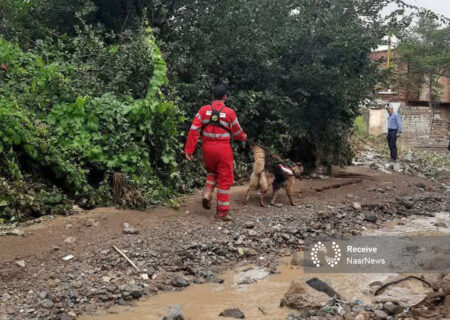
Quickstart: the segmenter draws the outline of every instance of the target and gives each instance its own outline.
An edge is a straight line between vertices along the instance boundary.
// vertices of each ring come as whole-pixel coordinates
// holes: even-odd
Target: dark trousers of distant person
[[[391,161],[397,161],[397,134],[398,130],[396,129],[388,129],[387,138],[388,144],[390,151],[390,155]]]

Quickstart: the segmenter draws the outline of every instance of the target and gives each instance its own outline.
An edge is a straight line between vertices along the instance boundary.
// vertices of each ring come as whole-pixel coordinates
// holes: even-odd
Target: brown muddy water
[[[290,265],[290,257],[286,257],[280,260],[279,273],[271,275],[254,283],[243,285],[237,284],[245,271],[253,267],[249,266],[241,267],[226,272],[219,277],[225,280],[223,284],[194,284],[179,292],[162,293],[140,301],[131,307],[116,307],[108,310],[106,314],[100,315],[82,316],[80,320],[159,320],[168,313],[169,308],[174,305],[181,305],[184,317],[189,320],[204,320],[225,319],[218,316],[223,310],[230,308],[239,308],[248,320],[279,320],[286,319],[287,315],[295,311],[279,307],[280,301],[288,289],[293,280],[307,280],[316,276],[326,282],[340,294],[343,300],[350,301],[360,300],[365,304],[376,304],[374,297],[370,291],[369,284],[376,281],[384,282],[397,274],[321,274],[304,273],[303,268]],[[440,228],[433,225],[437,222],[443,222],[450,227],[450,218],[448,213],[442,213],[433,218],[423,218],[403,219],[390,222],[385,228],[377,230],[368,230],[364,234],[391,235],[399,234],[420,235],[435,235],[450,234],[450,228]],[[393,295],[406,296],[411,293],[415,296],[409,299],[419,302],[430,289],[425,287],[420,283],[412,283],[409,287],[397,288]],[[254,266],[252,270],[259,270]]]

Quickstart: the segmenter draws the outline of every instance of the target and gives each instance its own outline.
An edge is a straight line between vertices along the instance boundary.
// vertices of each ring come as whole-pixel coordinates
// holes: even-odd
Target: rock
[[[91,218],[84,221],[84,226],[87,227],[98,226],[99,223],[97,223],[99,222]]]
[[[254,238],[258,236],[259,234],[257,232],[253,230],[249,230],[248,233],[249,237]]]
[[[123,289],[124,292],[129,295],[133,298],[137,299],[144,295],[144,291],[143,287],[140,286],[135,284],[126,284]]]
[[[295,252],[292,257],[291,262],[292,265],[298,266],[302,265],[303,258],[303,254],[302,256],[301,252]]]
[[[39,297],[42,299],[43,299],[47,298],[48,294],[46,291],[42,291],[39,293]]]
[[[401,171],[401,167],[400,163],[394,163],[392,168],[394,168],[392,169],[396,172],[400,172]]]
[[[184,320],[184,315],[183,317],[181,305],[172,305],[174,306],[170,306],[169,311],[167,316],[163,317],[163,320]]]
[[[72,208],[72,214],[75,214],[83,212],[83,208],[82,210],[78,205],[73,205]]]
[[[381,310],[375,310],[374,313],[378,320],[379,319],[386,319],[388,316],[388,314],[385,314],[387,313]]]
[[[25,261],[23,260],[18,260],[14,262],[16,263],[15,264],[23,268],[26,266]]]
[[[74,256],[72,255],[66,255],[68,256],[64,256],[62,259],[62,260],[67,261],[68,261],[74,258]]]
[[[364,219],[364,220],[369,222],[374,223],[378,220],[378,218],[376,214],[372,212],[369,212],[365,214]]]
[[[447,274],[442,280],[442,284],[441,284],[443,291],[449,295],[450,295],[450,274]]]
[[[415,185],[419,188],[425,190],[426,189],[426,185],[423,183],[416,183]]]
[[[250,229],[254,228],[254,224],[255,225],[253,221],[247,221],[244,223],[244,227]]]
[[[394,315],[400,312],[401,312],[402,308],[399,305],[395,304],[394,303],[389,301],[383,304],[383,310],[388,313],[386,314],[393,315]]]
[[[53,301],[52,301],[49,299],[46,299],[42,300],[40,304],[43,308],[48,309],[52,308],[54,305]]]
[[[433,225],[440,228],[447,228],[447,225],[444,223],[442,222],[438,222]]]
[[[105,276],[104,277],[103,275],[102,280],[104,283],[109,283],[111,281],[111,277]]]
[[[446,316],[447,318],[450,317],[450,295],[448,295],[444,298],[443,305],[443,312]]]
[[[241,272],[238,273],[235,277],[235,282],[237,285],[254,283],[256,281],[264,279],[268,277],[270,273],[268,270],[260,268],[255,268]]]
[[[326,294],[330,297],[332,298],[334,297],[338,297],[338,295],[333,288],[331,288],[328,284],[317,278],[313,278],[305,282],[308,284],[308,285],[318,291],[322,292]]]
[[[359,314],[353,319],[356,320],[365,320],[365,318],[364,314]]]
[[[7,235],[11,235],[24,237],[25,235],[24,231],[21,230],[17,228],[16,229],[8,230],[0,232],[0,236]]]
[[[361,204],[357,202],[353,202],[352,206],[353,206],[354,209],[359,211],[359,210],[363,209],[362,208]]]
[[[289,290],[282,299],[280,305],[281,307],[286,306],[294,309],[301,310],[305,308],[318,309],[322,308],[331,299],[325,293],[317,291],[304,284],[303,282],[294,280],[291,284]]]
[[[231,309],[227,309],[220,313],[219,316],[224,317],[226,317],[238,319],[244,319],[245,317],[244,313],[240,310],[238,308],[235,308]]]
[[[142,273],[141,276],[141,278],[145,281],[149,280],[149,275],[146,273]]]
[[[135,228],[131,226],[127,223],[124,223],[123,226],[123,233],[126,234],[138,234],[139,232],[140,231]]]
[[[75,237],[70,236],[68,237],[64,240],[64,243],[69,243],[67,244],[74,243],[76,241]]]
[[[403,160],[409,162],[414,162],[415,158],[414,160],[414,155],[412,151],[410,150],[407,154],[403,156]]]
[[[181,277],[176,277],[172,279],[171,284],[175,287],[185,287],[189,286],[189,283],[185,278]]]

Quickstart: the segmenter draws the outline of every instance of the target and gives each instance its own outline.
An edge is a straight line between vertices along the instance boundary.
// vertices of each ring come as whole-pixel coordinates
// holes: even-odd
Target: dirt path
[[[245,190],[244,186],[233,187],[232,192],[233,223],[224,223],[214,220],[211,213],[201,208],[198,194],[184,197],[179,211],[163,207],[145,211],[120,210],[113,208],[100,208],[68,217],[60,217],[23,228],[26,237],[8,236],[0,238],[0,319],[71,319],[80,314],[94,312],[98,307],[107,308],[115,304],[126,304],[144,294],[152,294],[158,291],[177,290],[186,285],[179,277],[196,282],[214,281],[215,273],[244,259],[251,260],[262,254],[264,263],[270,265],[282,251],[297,247],[299,242],[315,236],[329,224],[340,234],[350,233],[366,223],[352,215],[348,208],[355,201],[372,210],[384,205],[388,208],[398,198],[425,192],[418,185],[431,193],[439,194],[440,187],[427,180],[398,174],[381,173],[362,167],[351,167],[332,178],[300,181],[295,188],[296,207],[288,206],[286,196],[281,194],[277,201],[285,205],[281,207],[258,208],[255,194],[247,207],[241,203]],[[124,249],[140,268],[140,272],[134,272],[123,258],[111,249],[112,244]],[[139,234],[131,235],[122,233],[125,221],[139,230]],[[345,219],[337,217],[337,221],[330,222],[336,212],[345,208],[349,213]],[[257,235],[249,236],[244,225],[256,230]],[[380,216],[378,222],[371,225],[374,229],[388,217]],[[69,255],[75,256],[69,261],[63,261],[62,257]],[[15,263],[19,260],[24,260],[25,268]],[[143,278],[142,274],[148,275],[150,279]],[[327,212],[332,214],[326,219]]]

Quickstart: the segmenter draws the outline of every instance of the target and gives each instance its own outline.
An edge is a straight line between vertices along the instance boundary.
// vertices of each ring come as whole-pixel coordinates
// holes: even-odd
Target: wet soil
[[[26,237],[8,236],[0,238],[0,319],[72,319],[81,314],[88,314],[108,309],[118,304],[128,305],[143,295],[151,296],[159,292],[181,291],[186,284],[191,286],[186,290],[196,290],[197,284],[206,283],[213,289],[220,281],[220,273],[240,263],[254,263],[269,269],[276,265],[280,256],[289,254],[303,243],[320,235],[336,236],[358,234],[366,228],[378,229],[386,222],[406,215],[413,209],[437,212],[446,200],[440,185],[429,180],[394,173],[390,174],[382,173],[362,167],[351,167],[339,176],[326,179],[304,180],[296,184],[294,198],[298,206],[288,206],[287,198],[280,194],[278,201],[284,206],[259,208],[255,194],[247,207],[241,203],[245,190],[244,185],[232,188],[233,221],[229,223],[219,222],[213,218],[213,213],[202,209],[198,194],[185,197],[179,210],[163,207],[145,211],[120,210],[115,208],[102,208],[68,217],[60,217],[23,228]],[[112,249],[112,244],[121,249],[137,264],[139,272],[134,270],[125,259]],[[139,230],[139,234],[123,234],[124,222]],[[365,222],[363,213],[372,212],[378,217],[375,222]],[[363,208],[361,213],[351,207],[353,202],[359,202]],[[61,259],[69,254],[74,258],[65,262]],[[277,282],[276,275],[264,281]],[[25,267],[17,265],[18,260],[24,260]],[[413,202],[412,209],[409,204],[401,206],[402,202]]]

